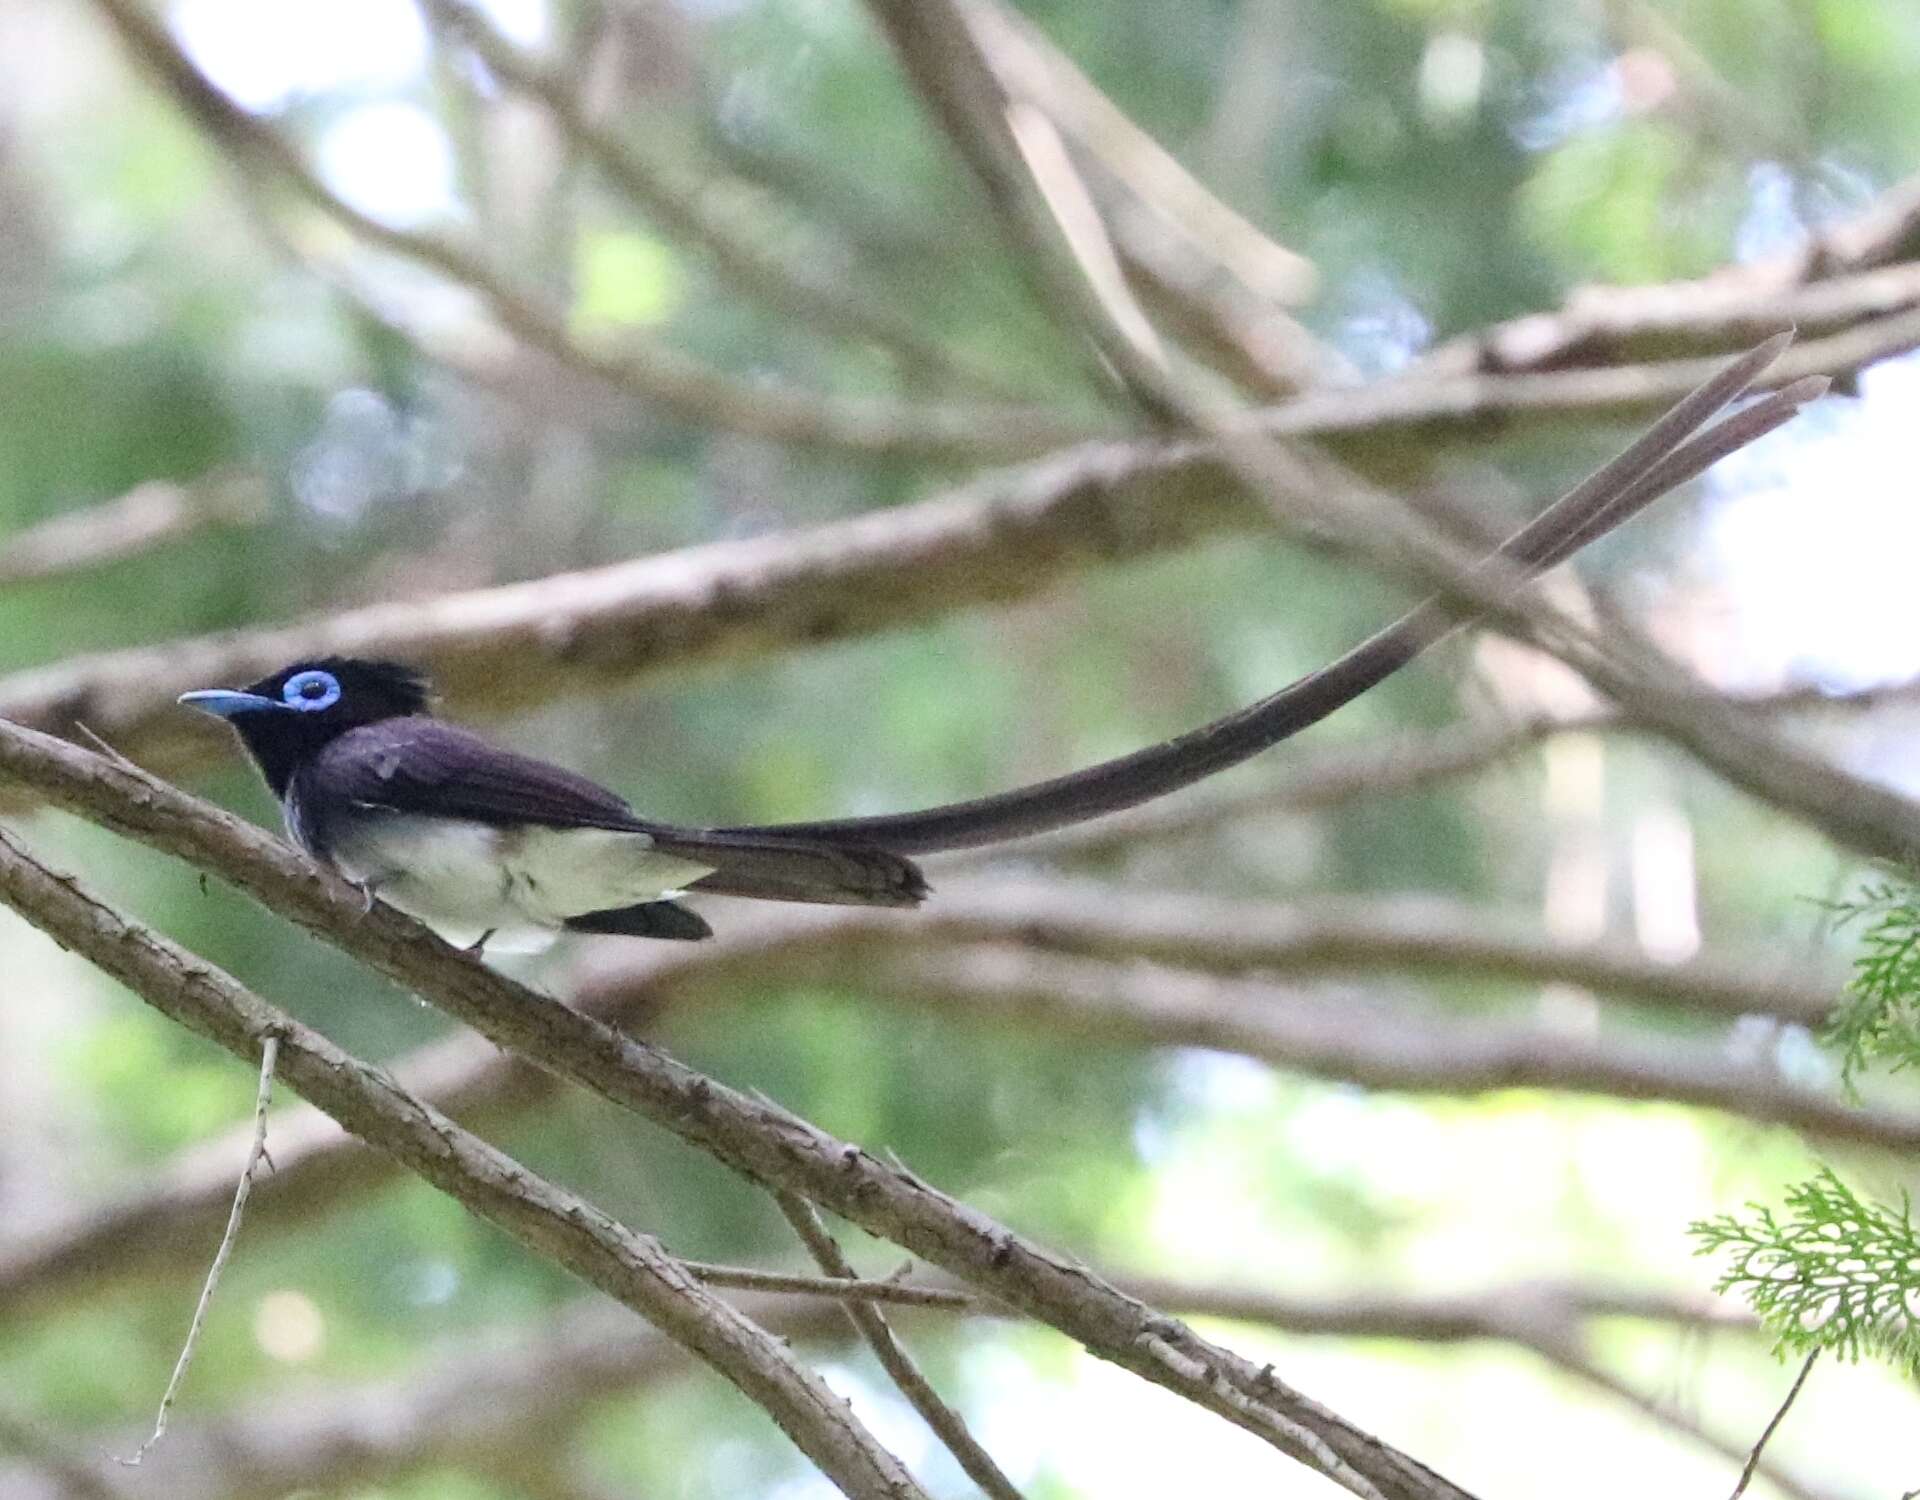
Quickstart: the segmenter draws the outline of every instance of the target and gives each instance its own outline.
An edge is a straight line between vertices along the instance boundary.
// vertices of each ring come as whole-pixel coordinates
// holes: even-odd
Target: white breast
[[[461,820],[368,811],[337,831],[330,850],[334,863],[350,878],[372,886],[380,898],[423,921],[451,943],[467,947],[489,932],[488,951],[531,952],[550,946],[565,918],[657,899],[712,871],[710,867],[657,854],[646,834],[610,830],[526,828],[504,831]]]

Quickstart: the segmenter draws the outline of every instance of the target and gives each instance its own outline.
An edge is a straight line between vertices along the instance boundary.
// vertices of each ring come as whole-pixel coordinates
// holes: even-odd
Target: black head
[[[430,696],[425,678],[411,667],[395,662],[335,656],[294,663],[240,690],[214,689],[181,694],[179,702],[230,721],[277,795],[283,795],[297,764],[349,729],[386,719],[427,712]]]

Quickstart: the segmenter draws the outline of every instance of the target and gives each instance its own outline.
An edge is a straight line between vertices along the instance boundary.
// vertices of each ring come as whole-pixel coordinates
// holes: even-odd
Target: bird
[[[711,936],[709,923],[675,899],[688,892],[837,905],[912,907],[928,894],[927,882],[911,859],[859,839],[680,827],[641,818],[617,793],[563,767],[498,747],[475,733],[432,715],[432,690],[424,673],[398,661],[331,655],[294,663],[242,688],[211,688],[182,693],[178,702],[229,723],[280,804],[288,836],[303,851],[359,886],[370,907],[377,898],[418,919],[453,945],[478,953],[540,953],[566,931],[692,941]]]

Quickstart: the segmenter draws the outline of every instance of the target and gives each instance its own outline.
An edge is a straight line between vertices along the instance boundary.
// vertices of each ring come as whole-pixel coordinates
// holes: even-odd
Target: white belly
[[[339,833],[330,851],[334,862],[348,877],[371,886],[380,898],[424,922],[451,944],[469,947],[486,934],[488,951],[537,952],[550,945],[567,918],[669,896],[712,868],[656,853],[647,834],[611,830],[526,828],[506,832],[474,823],[415,815],[368,812]]]

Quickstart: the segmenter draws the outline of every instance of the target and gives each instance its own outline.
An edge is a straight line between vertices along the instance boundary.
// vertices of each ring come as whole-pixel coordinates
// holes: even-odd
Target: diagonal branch
[[[884,1371],[989,1500],[1023,1500],[1022,1494],[970,1432],[961,1418],[938,1394],[895,1335],[878,1307],[869,1301],[849,1299],[841,1304],[848,1320],[871,1349]],[[785,1191],[773,1194],[779,1209],[828,1278],[855,1279],[857,1274],[809,1202]]]
[[[1033,25],[1016,12],[993,1],[968,5],[962,14],[1008,100],[1039,110],[1068,137],[1086,166],[1115,250],[1144,296],[1227,374],[1269,399],[1319,382],[1338,367],[1338,359],[1282,308],[1306,300],[1316,277],[1309,261],[1279,245],[1221,202],[1105,95]]]
[[[1035,301],[1062,322],[1069,337],[1084,336],[1095,375],[1106,385],[1111,374],[1147,415],[1177,421],[1177,410],[1166,398],[1165,354],[1110,257],[1094,213],[1100,253],[1073,242],[1073,219],[1064,222],[1038,200],[1041,191],[1029,167],[1034,150],[1060,149],[1045,118],[1023,104],[1010,108],[960,10],[946,0],[869,0],[868,8],[894,50],[916,92],[967,161],[1032,288]],[[1022,133],[1020,110],[1034,129]]]
[[[383,1072],[346,1054],[212,966],[123,917],[72,880],[42,866],[0,831],[0,899],[59,943],[84,957],[178,1023],[248,1061],[269,1037],[278,1039],[277,1070],[287,1083],[359,1135],[523,1244],[629,1306],[714,1368],[767,1411],[800,1448],[849,1495],[872,1500],[926,1500],[898,1462],[855,1422],[847,1408],[779,1343],[702,1286],[651,1238],[633,1232],[571,1194],[556,1188],[397,1087]]]

